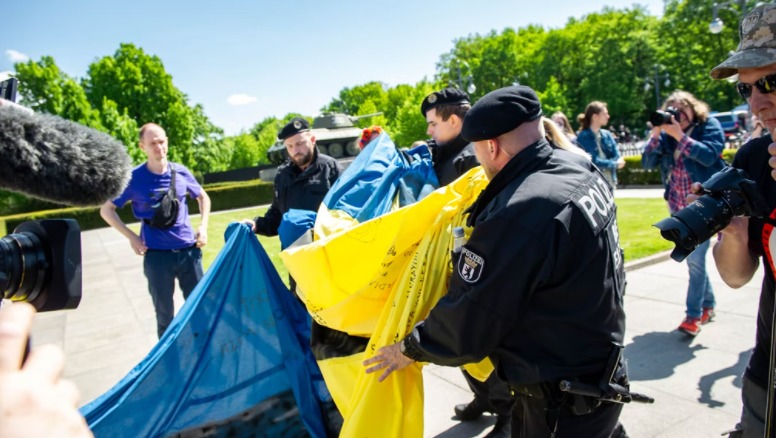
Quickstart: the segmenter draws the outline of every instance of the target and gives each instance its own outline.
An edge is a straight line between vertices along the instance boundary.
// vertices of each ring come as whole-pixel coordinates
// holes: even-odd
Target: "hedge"
[[[645,185],[662,185],[659,169],[644,170],[641,164],[641,155],[623,157],[626,163],[623,168],[618,170],[618,185],[622,186]],[[729,165],[732,161],[738,149],[724,149],[722,153],[722,157]]]
[[[211,200],[211,211],[217,211],[251,207],[272,202],[273,194],[273,183],[257,180],[243,182],[226,185],[220,184],[214,187],[204,187]],[[108,226],[99,214],[99,207],[90,207],[88,208],[66,208],[46,210],[0,217],[0,237],[4,236],[13,230],[17,226],[25,221],[52,218],[72,218],[78,222],[82,231],[105,227]],[[136,222],[131,210],[131,205],[116,210],[119,216],[125,223]],[[189,210],[192,214],[199,214],[199,207],[197,201],[189,198],[187,202]]]

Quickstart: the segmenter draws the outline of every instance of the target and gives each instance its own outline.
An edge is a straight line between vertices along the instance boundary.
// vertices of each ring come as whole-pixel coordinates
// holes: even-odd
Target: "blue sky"
[[[384,82],[391,86],[433,78],[439,56],[451,50],[455,39],[509,27],[516,28],[537,23],[547,28],[563,27],[568,18],[599,11],[606,5],[620,9],[641,3],[653,15],[662,16],[663,0],[553,0],[537,1],[499,0],[393,1],[321,0],[251,1],[225,0],[217,2],[166,0],[125,2],[105,0],[74,0],[68,1],[19,0],[4,2],[0,31],[0,72],[12,71],[15,61],[52,56],[63,71],[72,77],[82,77],[93,60],[115,53],[121,42],[132,43],[159,57],[178,88],[189,96],[190,102],[202,104],[211,121],[232,135],[269,116],[282,116],[292,111],[313,116],[344,87],[375,81]]]

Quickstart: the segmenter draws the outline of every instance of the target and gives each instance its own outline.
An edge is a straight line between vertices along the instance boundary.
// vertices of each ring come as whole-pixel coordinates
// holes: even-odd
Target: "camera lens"
[[[737,209],[731,206],[730,202],[736,203],[738,198],[728,199],[724,196],[704,195],[672,216],[653,225],[659,229],[663,238],[672,242],[677,245],[671,254],[671,258],[679,262],[683,261],[698,245],[704,242],[729,224],[733,217],[737,213]]]
[[[8,235],[0,239],[0,289],[3,293],[4,298],[16,301],[25,301],[30,302],[34,301],[44,288],[47,281],[47,273],[49,265],[42,242],[36,235],[26,232],[21,232]]]

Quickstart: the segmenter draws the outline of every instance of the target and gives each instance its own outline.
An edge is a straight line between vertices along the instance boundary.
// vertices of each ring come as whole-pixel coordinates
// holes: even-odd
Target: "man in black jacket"
[[[472,168],[479,166],[472,144],[461,137],[461,132],[464,117],[471,107],[468,94],[455,88],[447,88],[432,93],[425,97],[421,105],[421,112],[427,120],[428,128],[426,133],[432,137],[430,144],[434,168],[441,186],[448,185]],[[486,437],[508,436],[514,400],[507,385],[493,373],[485,382],[480,382],[463,369],[463,374],[475,398],[467,404],[458,404],[453,408],[457,418],[462,421],[470,421],[478,419],[485,411],[497,414],[497,423]]]
[[[618,420],[622,405],[559,390],[562,380],[599,387],[616,383],[628,388],[623,364],[616,360],[624,338],[625,318],[622,299],[625,282],[622,255],[618,236],[612,190],[599,174],[591,172],[556,153],[545,139],[541,123],[541,107],[535,92],[524,85],[499,89],[481,98],[466,115],[461,135],[474,143],[475,151],[490,182],[469,210],[468,224],[475,228],[455,263],[448,293],[442,297],[426,319],[399,343],[381,348],[375,356],[365,361],[368,373],[381,371],[380,381],[416,360],[454,367],[491,357],[498,375],[509,383],[518,396],[513,416],[512,437],[608,437],[622,433]]]
[[[454,181],[467,171],[479,165],[472,144],[462,138],[460,134],[464,117],[471,106],[468,95],[464,92],[455,88],[448,88],[432,93],[425,97],[421,105],[421,112],[426,119],[428,124],[427,133],[432,139],[429,143],[432,153],[433,166],[441,186],[445,186]]]
[[[310,126],[306,119],[296,117],[289,122],[278,132],[278,140],[284,141],[289,159],[278,167],[274,182],[274,200],[263,217],[259,216],[252,220],[245,220],[252,228],[256,234],[271,236],[277,235],[283,215],[291,209],[307,210],[317,212],[320,205],[326,194],[343,170],[341,165],[334,159],[317,151],[314,135],[310,131]]]

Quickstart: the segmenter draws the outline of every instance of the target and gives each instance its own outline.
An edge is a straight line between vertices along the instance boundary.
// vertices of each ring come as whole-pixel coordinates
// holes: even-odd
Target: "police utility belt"
[[[625,363],[621,363],[623,347],[620,343],[613,343],[613,348],[608,360],[603,374],[597,384],[582,382],[577,379],[564,379],[557,382],[548,382],[526,385],[510,386],[515,393],[531,397],[542,398],[560,397],[567,402],[575,415],[583,415],[593,412],[602,402],[615,403],[628,403],[632,402],[647,403],[653,403],[654,399],[643,394],[631,392],[627,386],[627,367]]]

